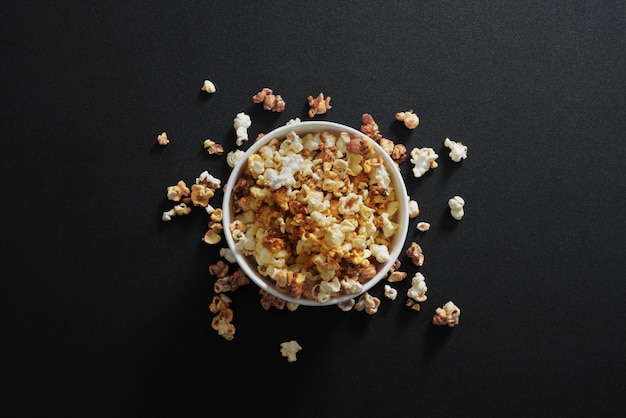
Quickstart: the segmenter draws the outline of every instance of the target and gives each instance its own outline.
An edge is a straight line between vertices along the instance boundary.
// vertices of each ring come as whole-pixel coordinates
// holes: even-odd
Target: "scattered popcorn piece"
[[[410,246],[406,251],[406,255],[407,255],[417,267],[422,266],[424,261],[424,255],[422,250],[419,244],[412,242]]]
[[[384,296],[391,300],[395,300],[397,296],[397,290],[388,285],[385,285],[384,288]]]
[[[398,165],[402,163],[406,159],[407,155],[407,150],[405,145],[403,144],[395,144],[392,151],[391,156],[392,158]]]
[[[418,201],[413,200],[409,198],[409,218],[414,218],[418,216],[420,212],[419,206],[417,202]]]
[[[283,357],[287,357],[288,362],[293,362],[297,361],[296,354],[303,348],[294,340],[289,341],[281,343],[281,347],[280,351]]]
[[[285,306],[286,306],[288,310],[293,312],[294,311],[300,306],[299,304],[292,302],[286,302]]]
[[[416,229],[422,232],[425,232],[429,230],[430,228],[430,223],[426,222],[419,222],[416,227]]]
[[[453,198],[449,199],[448,204],[450,208],[450,212],[453,218],[457,220],[461,220],[464,215],[464,208],[465,202],[463,198],[459,196],[454,196]]]
[[[308,112],[308,117],[312,118],[316,115],[325,113],[332,107],[330,104],[331,97],[324,98],[324,94],[320,92],[316,99],[309,95],[307,99],[310,109]]]
[[[365,310],[366,313],[372,315],[376,313],[381,302],[377,297],[371,296],[367,291],[362,295],[361,295],[358,301],[353,307],[358,311]]]
[[[342,311],[347,312],[351,310],[352,310],[356,303],[354,299],[348,299],[348,300],[341,302],[338,304],[337,305]]]
[[[213,329],[217,331],[219,335],[226,339],[227,341],[231,341],[234,337],[235,332],[235,328],[231,321],[232,321],[234,315],[232,310],[229,306],[231,302],[230,298],[221,292],[219,295],[214,296],[210,305],[208,306],[211,313],[215,314],[211,324]]]
[[[280,310],[284,309],[286,302],[282,299],[276,297],[262,289],[258,292],[262,295],[260,302],[262,306],[266,311],[273,307]]]
[[[410,111],[396,113],[395,116],[396,120],[403,122],[406,128],[411,129],[415,129],[419,124],[419,117],[415,114],[413,110],[408,110]]]
[[[203,143],[203,147],[207,150],[209,154],[221,155],[225,152],[223,146],[210,139],[206,139]]]
[[[387,279],[388,282],[399,282],[405,279],[408,273],[399,271],[395,271],[391,273]]]
[[[237,146],[240,146],[249,139],[247,130],[251,125],[251,120],[249,116],[243,112],[239,112],[236,116],[234,120],[233,126],[236,132],[236,142]]]
[[[229,248],[221,248],[219,253],[221,257],[222,257],[228,261],[228,262],[233,264],[236,263],[236,259],[231,249]]]
[[[237,149],[239,150],[230,151],[227,155],[227,164],[233,169],[236,165],[241,159],[245,153],[244,151]]]
[[[455,162],[459,162],[463,159],[467,159],[467,146],[464,146],[462,143],[453,141],[448,138],[444,139],[444,146],[450,149],[449,157]]]
[[[449,327],[453,327],[459,324],[459,319],[461,310],[451,301],[448,301],[443,307],[437,308],[434,317],[433,315],[432,323],[439,326],[448,325]]]
[[[265,110],[270,110],[273,112],[282,112],[285,108],[285,103],[280,95],[274,95],[272,89],[268,88],[264,88],[252,97],[253,103],[262,103]]]
[[[411,157],[410,162],[414,164],[413,173],[416,178],[419,178],[429,170],[438,167],[437,159],[439,154],[436,154],[432,148],[415,148],[410,153]]]
[[[169,144],[169,140],[165,131],[163,132],[157,136],[157,140],[158,144],[164,146],[168,144]]]
[[[163,212],[162,217],[162,221],[168,222],[166,221],[171,221],[172,217],[176,216],[176,213],[174,209],[170,209],[169,211]]]
[[[179,180],[177,184],[173,186],[167,186],[167,198],[172,201],[179,202],[183,197],[190,196],[190,189],[186,185],[186,184],[183,180]]]
[[[216,231],[212,229],[208,229],[204,236],[203,235],[202,241],[207,244],[212,245],[218,244],[222,240],[221,235],[219,235]]]
[[[191,212],[191,207],[187,206],[184,202],[174,206],[173,211],[174,211],[176,216],[180,216],[187,215]]]
[[[405,305],[405,306],[409,307],[413,310],[420,311],[421,309],[421,305],[413,300],[414,299],[408,299]]]
[[[216,92],[216,88],[214,84],[214,83],[207,79],[208,80],[204,80],[201,90],[206,92],[209,93],[214,93]]]
[[[229,265],[223,262],[222,260],[218,260],[216,263],[209,266],[209,273],[214,276],[218,278],[222,278],[227,276],[229,271]]]
[[[362,121],[363,123],[360,128],[360,131],[369,137],[378,142],[382,137],[381,133],[380,133],[378,124],[376,123],[371,115],[365,112],[362,116]]]
[[[425,278],[421,272],[417,272],[412,279],[411,283],[411,287],[407,292],[407,296],[413,300],[417,302],[423,302],[427,300],[426,291],[427,293],[427,287],[425,282]]]

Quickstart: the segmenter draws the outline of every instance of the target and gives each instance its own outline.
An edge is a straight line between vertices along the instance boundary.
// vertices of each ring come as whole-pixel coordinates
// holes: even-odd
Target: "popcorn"
[[[222,257],[228,261],[228,262],[233,264],[236,263],[236,259],[231,249],[229,248],[221,248],[219,254]]]
[[[163,132],[157,136],[157,140],[158,144],[163,146],[169,144],[169,140],[167,136],[166,132]]]
[[[183,197],[190,195],[190,189],[186,185],[186,183],[181,179],[176,185],[167,187],[167,196],[168,200],[179,202]]]
[[[430,228],[430,223],[424,222],[418,222],[415,228],[421,232],[425,232],[429,230]]]
[[[252,97],[253,103],[263,103],[263,108],[266,110],[270,110],[274,112],[282,112],[285,108],[285,103],[280,95],[274,95],[272,89],[268,88],[264,88]]]
[[[360,131],[369,137],[378,142],[382,137],[380,133],[378,125],[370,114],[364,113],[362,116],[362,121],[363,123],[360,128]]]
[[[392,272],[391,272],[387,279],[388,282],[398,282],[403,280],[406,278],[407,274],[406,272],[394,271]]]
[[[204,80],[201,90],[206,92],[209,93],[214,93],[216,92],[216,88],[214,84],[214,83],[209,80]]]
[[[235,166],[243,156],[245,152],[241,150],[233,150],[235,151],[230,151],[227,155],[227,164],[232,168],[236,167]]]
[[[453,198],[449,199],[448,204],[452,217],[457,220],[461,220],[464,215],[464,208],[465,202],[463,198],[459,196],[454,196]]]
[[[464,146],[462,143],[453,141],[448,138],[444,139],[444,146],[450,149],[449,157],[455,162],[459,162],[463,159],[467,159],[467,146]]]
[[[438,167],[438,163],[436,161],[438,156],[432,148],[416,148],[411,151],[410,155],[412,157],[410,161],[413,165],[414,163],[413,173],[416,178],[419,178],[429,170]]]
[[[419,206],[417,202],[415,200],[409,199],[409,218],[414,218],[418,216],[420,212]]]
[[[349,299],[347,300],[336,305],[343,311],[346,312],[352,310],[356,303],[354,299]]]
[[[411,129],[415,129],[419,124],[419,118],[412,110],[408,110],[410,111],[396,113],[395,116],[396,120],[403,122],[406,128]]]
[[[301,122],[301,119],[299,117],[295,117],[297,118],[291,119],[284,125],[291,125],[296,124]]]
[[[377,313],[379,307],[381,302],[378,298],[372,296],[367,292],[360,296],[358,302],[354,306],[355,310],[359,311],[365,310],[366,313],[372,315]]]
[[[239,112],[236,116],[234,120],[233,126],[236,132],[236,142],[237,146],[241,146],[245,142],[249,140],[247,129],[251,126],[251,120],[249,116],[243,112]]]
[[[268,311],[272,307],[277,308],[275,309],[283,310],[285,306],[286,302],[281,299],[276,297],[262,289],[258,292],[262,295],[260,302],[264,310]]]
[[[222,155],[224,151],[224,150],[223,146],[210,139],[206,139],[203,143],[203,147],[207,150],[209,154]]]
[[[419,244],[412,242],[409,248],[406,250],[406,254],[412,261],[417,267],[422,266],[424,261],[424,256],[421,248]]]
[[[397,297],[397,290],[388,285],[385,285],[384,288],[384,296],[391,300],[395,300]]]
[[[297,361],[297,353],[303,348],[294,340],[289,341],[281,343],[281,347],[280,351],[282,356],[287,358],[287,362],[293,362]]]
[[[308,112],[308,116],[312,119],[315,115],[327,113],[325,112],[332,107],[330,104],[331,97],[324,98],[324,94],[320,92],[316,99],[309,95],[307,99],[310,109]]]
[[[180,216],[187,215],[191,212],[191,207],[187,206],[184,202],[174,206],[173,210],[176,216]]]
[[[208,229],[202,239],[203,242],[207,244],[212,245],[218,244],[221,240],[222,239],[220,235],[214,230],[212,229]]]
[[[303,297],[322,303],[340,295],[361,293],[365,284],[376,275],[378,265],[389,261],[391,240],[400,227],[395,218],[399,203],[388,169],[375,153],[371,140],[359,135],[351,136],[345,132],[336,136],[327,132],[311,133],[300,137],[293,130],[283,139],[274,138],[247,158],[247,169],[234,186],[232,195],[235,215],[229,227],[237,252],[255,259],[259,273],[273,281],[278,289],[295,298]]]
[[[232,301],[229,297],[222,293],[218,295],[214,296],[210,305],[208,306],[211,313],[215,314],[211,324],[213,329],[217,331],[219,335],[228,341],[230,341],[234,338],[235,328],[231,321],[232,321],[234,315],[232,310],[229,306]]]
[[[411,287],[407,292],[407,296],[413,300],[417,302],[423,302],[427,300],[426,294],[427,290],[427,287],[425,282],[425,278],[421,272],[417,272],[412,279],[411,283]]]
[[[448,325],[449,327],[453,327],[459,324],[460,310],[452,301],[448,301],[442,308],[437,308],[434,317],[433,315],[432,323],[439,326]]]

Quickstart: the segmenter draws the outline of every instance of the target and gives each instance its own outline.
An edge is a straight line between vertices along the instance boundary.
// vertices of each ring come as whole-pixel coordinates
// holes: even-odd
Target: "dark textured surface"
[[[273,2],[82,2],[10,2],[0,17],[0,171],[3,183],[2,251],[6,271],[0,281],[0,317],[3,334],[3,416],[169,416],[600,416],[620,413],[626,388],[624,320],[625,156],[626,7],[621,2],[318,2],[302,5]],[[252,116],[251,138],[298,116],[306,120],[306,97],[321,92],[332,97],[332,109],[322,118],[359,128],[361,113],[372,113],[386,137],[413,147],[433,147],[440,155],[440,167],[415,180],[408,160],[402,166],[410,194],[422,209],[406,241],[418,241],[424,249],[428,298],[419,313],[404,307],[409,280],[398,284],[399,297],[394,303],[382,297],[382,283],[373,290],[383,301],[379,314],[345,313],[334,307],[264,312],[253,284],[232,294],[236,337],[229,343],[211,329],[208,305],[214,293],[207,267],[218,259],[217,249],[200,243],[208,219],[200,209],[166,224],[159,218],[172,205],[165,199],[166,187],[182,179],[191,184],[204,169],[225,181],[230,170],[224,159],[206,154],[201,142],[209,137],[235,150],[233,117],[243,110]],[[461,325],[451,330],[429,324],[435,308],[452,299],[462,308]],[[267,85],[285,98],[288,107],[281,115],[263,111],[249,97]],[[469,145],[468,160],[453,164],[442,145],[446,136]],[[420,127],[410,132],[393,119],[394,113],[411,108],[421,117]],[[445,202],[457,193],[467,200],[465,219],[452,221]],[[296,363],[289,363],[279,353],[280,343],[293,338],[303,346]],[[432,223],[431,231],[419,235],[413,228],[419,219]],[[217,85],[212,97],[199,90],[206,77]],[[156,145],[156,135],[166,130],[172,142],[165,148]],[[403,267],[411,276],[417,269],[404,259]]]

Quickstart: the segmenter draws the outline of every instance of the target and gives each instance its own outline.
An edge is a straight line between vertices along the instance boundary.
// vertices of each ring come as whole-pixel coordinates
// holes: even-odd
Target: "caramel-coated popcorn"
[[[372,146],[371,140],[344,132],[334,135],[327,132],[311,133],[301,137],[292,131],[283,139],[274,138],[247,159],[245,173],[233,186],[233,220],[229,226],[235,245],[235,250],[246,256],[254,256],[259,274],[273,280],[277,288],[295,298],[303,297],[322,303],[341,295],[361,293],[364,284],[376,275],[378,265],[386,263],[390,259],[389,249],[391,241],[399,226],[395,219],[401,197],[397,196],[387,168]]]
[[[308,116],[312,119],[315,115],[327,113],[325,112],[332,107],[330,104],[331,97],[327,97],[325,98],[323,93],[319,93],[319,95],[315,98],[308,96],[307,100],[310,108],[308,112]]]
[[[282,112],[285,108],[285,103],[281,96],[273,94],[273,90],[269,88],[264,88],[253,96],[252,99],[254,103],[262,103],[265,110],[270,110],[274,112]]]

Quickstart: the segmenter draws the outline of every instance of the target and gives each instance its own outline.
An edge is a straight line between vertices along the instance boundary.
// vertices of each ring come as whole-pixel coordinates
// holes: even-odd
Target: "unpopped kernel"
[[[273,280],[277,288],[295,298],[303,297],[322,303],[339,295],[360,293],[364,284],[376,275],[378,265],[388,261],[391,241],[399,226],[395,219],[399,202],[387,168],[368,140],[358,135],[351,136],[345,131],[336,136],[327,132],[312,133],[301,137],[292,131],[282,139],[274,138],[247,159],[247,170],[233,187],[233,221],[229,227],[235,243],[235,249],[244,255],[254,257],[260,274]]]

